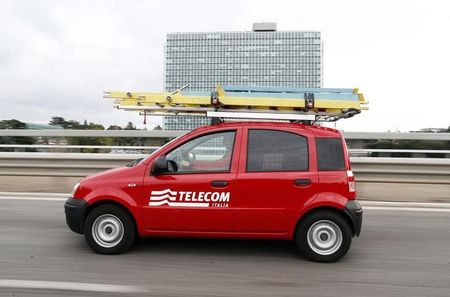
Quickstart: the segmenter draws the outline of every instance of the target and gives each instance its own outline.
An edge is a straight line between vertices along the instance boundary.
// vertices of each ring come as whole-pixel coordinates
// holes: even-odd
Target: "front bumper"
[[[67,199],[64,206],[66,218],[66,222],[69,228],[74,232],[81,234],[83,234],[83,230],[82,226],[84,215],[88,205],[86,201],[82,199],[76,199],[71,197]]]
[[[362,217],[363,211],[361,207],[361,206],[357,200],[349,200],[343,210],[348,216],[349,217],[352,224],[352,229],[354,233],[353,235],[358,236],[359,236],[361,231],[362,225]]]

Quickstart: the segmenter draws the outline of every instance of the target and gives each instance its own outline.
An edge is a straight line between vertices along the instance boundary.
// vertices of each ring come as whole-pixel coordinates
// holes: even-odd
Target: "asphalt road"
[[[141,239],[128,254],[116,256],[104,256],[93,253],[86,245],[83,236],[71,232],[65,225],[62,201],[0,200],[0,296],[240,296],[446,296],[450,296],[450,212],[391,209],[386,210],[374,208],[365,210],[362,237],[355,239],[347,256],[337,263],[325,264],[309,262],[299,257],[292,245],[288,242],[266,241],[203,240],[183,239]]]

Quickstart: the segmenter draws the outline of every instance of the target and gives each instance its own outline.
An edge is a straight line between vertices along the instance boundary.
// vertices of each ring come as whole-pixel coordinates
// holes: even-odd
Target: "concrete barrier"
[[[356,176],[359,196],[373,200],[450,202],[450,159],[410,158],[377,158],[355,157],[351,159],[353,170]],[[0,192],[69,192],[76,182],[86,176],[111,168],[123,166],[132,160],[147,156],[138,154],[97,154],[75,153],[0,153]]]

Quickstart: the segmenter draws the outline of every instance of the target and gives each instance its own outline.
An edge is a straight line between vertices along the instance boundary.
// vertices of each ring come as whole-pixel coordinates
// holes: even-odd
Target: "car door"
[[[310,158],[309,150],[315,149],[312,132],[296,129],[278,129],[269,127],[265,128],[255,127],[244,128],[242,142],[243,153],[239,164],[238,181],[236,191],[235,228],[236,232],[247,233],[286,233],[299,211],[308,200],[315,198],[318,178],[315,163],[315,157]]]
[[[233,203],[238,163],[238,154],[234,152],[239,150],[240,129],[232,129],[230,130],[223,130],[196,136],[186,141],[170,151],[163,153],[171,165],[171,171],[160,175],[154,175],[148,174],[144,179],[144,191],[147,198],[146,203],[143,207],[144,222],[147,230],[162,231],[207,232],[233,232]]]

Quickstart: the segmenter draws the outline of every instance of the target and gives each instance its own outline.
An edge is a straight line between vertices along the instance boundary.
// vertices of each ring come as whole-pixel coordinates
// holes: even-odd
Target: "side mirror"
[[[151,170],[151,174],[154,175],[158,175],[169,171],[169,166],[168,161],[165,156],[161,156],[156,159],[152,165]]]

